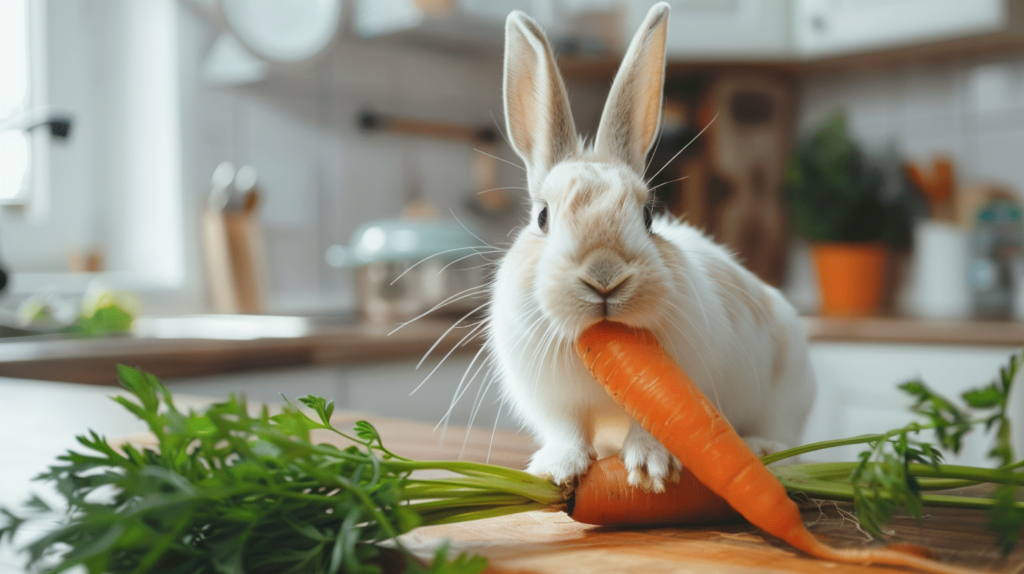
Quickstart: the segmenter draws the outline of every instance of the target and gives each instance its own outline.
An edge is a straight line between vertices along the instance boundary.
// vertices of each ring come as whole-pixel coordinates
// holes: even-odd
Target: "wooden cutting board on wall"
[[[731,248],[746,267],[770,284],[780,285],[784,274],[787,236],[783,186],[783,176],[788,155],[793,112],[793,95],[791,87],[784,77],[760,72],[727,72],[712,77],[701,100],[696,122],[700,127],[709,126],[703,136],[703,152],[682,162],[675,177],[682,178],[678,188],[678,197],[669,203],[670,210],[697,227],[705,229],[719,242]]]

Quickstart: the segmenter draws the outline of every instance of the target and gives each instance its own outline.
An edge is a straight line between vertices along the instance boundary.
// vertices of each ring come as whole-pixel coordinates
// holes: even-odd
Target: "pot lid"
[[[482,242],[475,236],[475,232],[454,221],[433,220],[378,219],[364,223],[353,232],[349,246],[333,245],[327,249],[325,257],[328,264],[335,267],[354,267],[378,261],[416,261],[436,255],[448,260],[453,260],[471,253],[471,248],[480,246]]]

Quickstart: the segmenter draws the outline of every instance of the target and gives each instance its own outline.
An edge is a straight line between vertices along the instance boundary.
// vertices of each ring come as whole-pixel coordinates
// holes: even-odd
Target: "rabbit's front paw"
[[[591,464],[596,458],[596,452],[592,446],[584,444],[547,444],[533,455],[527,469],[529,473],[549,479],[559,485],[565,485],[573,483],[580,476],[585,474]]]
[[[680,477],[681,463],[673,456],[651,435],[638,426],[634,426],[627,435],[620,452],[620,456],[629,472],[628,482],[631,486],[638,487],[644,490],[659,493],[665,491],[665,481],[679,482]]]

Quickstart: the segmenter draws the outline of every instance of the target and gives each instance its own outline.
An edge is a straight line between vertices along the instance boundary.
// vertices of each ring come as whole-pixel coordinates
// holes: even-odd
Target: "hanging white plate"
[[[246,46],[259,56],[272,61],[289,63],[306,60],[318,54],[331,42],[339,26],[341,15],[341,0],[220,0],[225,18],[232,29]]]

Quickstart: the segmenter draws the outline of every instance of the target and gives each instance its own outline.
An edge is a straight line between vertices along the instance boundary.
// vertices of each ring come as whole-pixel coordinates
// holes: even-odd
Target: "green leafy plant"
[[[405,561],[404,572],[461,574],[482,571],[486,561],[462,555],[450,560],[442,547],[428,567],[411,556],[396,537],[418,526],[467,520],[548,507],[562,503],[562,491],[550,482],[520,471],[469,462],[419,462],[400,457],[384,448],[375,428],[363,420],[356,425],[354,437],[330,426],[333,403],[314,396],[299,400],[315,414],[315,419],[288,402],[282,413],[271,416],[266,407],[253,415],[245,401],[233,397],[200,413],[178,411],[168,390],[152,375],[118,365],[120,381],[133,395],[114,399],[145,422],[158,442],[158,448],[139,448],[126,444],[115,447],[94,432],[77,438],[85,451],[67,453],[38,479],[54,482],[68,508],[57,510],[34,498],[29,507],[36,519],[65,515],[62,524],[28,546],[30,565],[58,572],[83,564],[90,573],[120,572],[255,573],[381,572],[380,563],[396,552]],[[0,541],[11,538],[31,520],[4,510],[7,525],[0,529]],[[333,432],[352,442],[348,449],[312,442],[311,431]],[[418,479],[413,473],[418,470],[448,470],[454,475],[444,479]]]
[[[785,172],[785,190],[789,204],[790,220],[799,234],[814,242],[856,242],[883,241],[899,246],[909,243],[909,215],[905,179],[900,169],[885,169],[892,162],[871,160],[849,136],[844,114],[836,113],[827,119],[818,130],[798,143],[792,153]],[[900,193],[883,193],[895,187]]]
[[[129,312],[114,303],[97,309],[90,315],[80,315],[73,324],[65,328],[63,332],[76,335],[90,336],[120,334],[130,332],[135,317]]]

